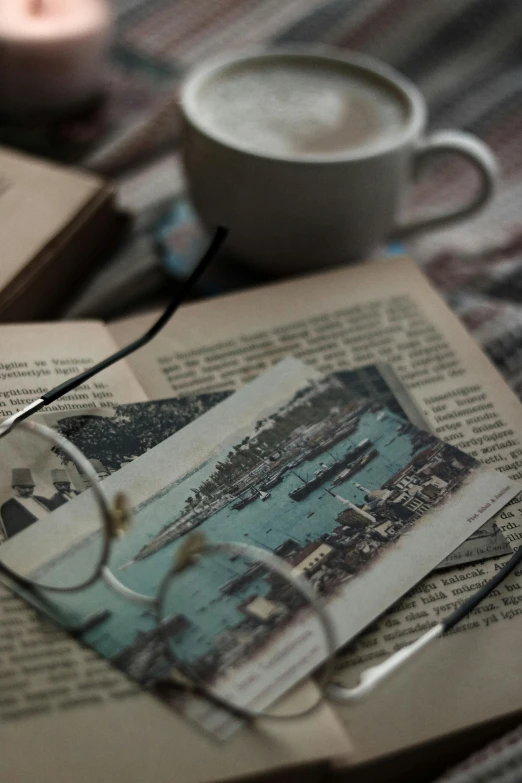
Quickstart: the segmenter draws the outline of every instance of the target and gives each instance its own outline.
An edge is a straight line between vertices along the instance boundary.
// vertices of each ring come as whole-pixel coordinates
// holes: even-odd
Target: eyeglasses
[[[162,676],[162,682],[180,689],[188,686],[215,704],[240,717],[294,718],[312,711],[321,702],[324,688],[316,692],[319,696],[299,712],[271,711],[260,697],[261,708],[243,703],[232,682],[224,690],[213,687],[208,681],[216,678],[202,675],[183,655],[183,650],[179,648],[179,633],[192,619],[183,615],[184,607],[179,605],[177,581],[185,571],[204,566],[220,570],[228,568],[231,558],[235,565],[234,572],[240,575],[256,569],[258,580],[263,578],[287,592],[286,603],[292,605],[294,616],[314,614],[322,647],[321,656],[328,662],[321,673],[321,683],[325,687],[332,674],[336,645],[333,626],[321,602],[309,582],[291,570],[284,560],[259,547],[241,542],[226,541],[213,543],[200,533],[193,533],[185,537],[154,596],[143,595],[129,588],[118,579],[108,565],[113,541],[127,531],[131,523],[131,514],[126,496],[119,494],[111,501],[93,465],[72,442],[53,429],[35,421],[21,421],[12,437],[20,440],[18,451],[35,455],[35,463],[40,462],[40,450],[50,445],[66,457],[91,486],[97,513],[75,528],[80,534],[79,538],[67,539],[67,548],[81,545],[85,554],[79,568],[61,570],[55,559],[35,567],[35,558],[24,554],[22,563],[16,541],[4,543],[1,570],[31,592],[72,593],[81,591],[102,580],[108,588],[122,598],[141,606],[154,618],[156,637],[167,674]],[[55,539],[56,529],[42,519],[30,539],[38,560],[49,536]],[[270,629],[265,622],[257,625],[258,634],[255,639],[256,623],[250,623],[249,631],[259,645]],[[270,602],[257,598],[260,613],[270,613]],[[203,591],[207,579],[197,579]],[[202,600],[211,601],[213,595],[210,591]]]
[[[322,602],[308,581],[292,571],[282,559],[268,551],[249,544],[227,541],[212,543],[199,534],[188,535],[179,549],[175,562],[166,572],[154,597],[143,595],[124,585],[108,567],[112,543],[131,524],[127,498],[120,494],[111,502],[93,465],[67,438],[43,424],[27,420],[29,416],[47,406],[121,359],[147,344],[170,319],[221,247],[227,234],[227,230],[219,226],[205,255],[162,315],[144,335],[88,370],[61,384],[0,424],[0,439],[10,433],[10,442],[19,437],[19,453],[33,455],[34,464],[38,466],[44,444],[65,455],[92,489],[92,495],[97,507],[96,521],[81,530],[81,539],[88,542],[88,555],[77,569],[62,572],[54,563],[32,567],[30,558],[22,564],[17,558],[17,550],[8,543],[1,550],[0,571],[44,602],[46,591],[64,593],[82,591],[101,580],[121,597],[141,605],[154,617],[156,638],[160,640],[167,667],[174,669],[176,674],[172,682],[177,687],[190,687],[235,714],[246,717],[271,714],[275,717],[295,717],[295,713],[268,712],[268,703],[257,708],[243,702],[231,687],[224,691],[211,686],[212,654],[207,656],[205,673],[193,667],[187,660],[179,641],[187,621],[182,608],[176,604],[176,583],[186,572],[212,564],[220,569],[220,561],[235,562],[239,559],[243,567],[234,569],[239,573],[253,569],[266,580],[277,580],[291,596],[287,602],[295,613],[313,613],[321,639],[323,658],[326,662],[320,678],[321,691],[338,701],[350,703],[365,697],[382,681],[432,641],[451,629],[471,611],[522,562],[522,549],[518,550],[494,577],[443,621],[433,627],[416,641],[400,650],[382,663],[363,672],[359,686],[350,689],[331,681],[336,646],[334,629]],[[46,501],[33,494],[34,487],[29,474],[17,478],[21,493],[19,505],[30,515],[32,505]],[[265,626],[276,620],[270,602],[260,600],[255,611]],[[45,544],[45,526],[37,525],[32,543],[35,553]],[[316,702],[298,714],[306,713],[318,706]],[[252,623],[249,627],[255,637],[256,624]],[[261,632],[255,642],[263,643]]]
[[[111,501],[95,467],[73,443],[56,430],[27,417],[55,401],[113,364],[149,342],[168,321],[219,250],[226,236],[226,229],[219,227],[206,253],[175,299],[151,328],[140,338],[85,372],[63,383],[0,424],[0,437],[8,436],[10,458],[26,467],[13,469],[13,485],[18,494],[14,501],[19,507],[6,510],[3,522],[8,539],[1,551],[0,571],[36,598],[36,604],[57,616],[52,602],[46,599],[46,593],[78,593],[101,581],[118,596],[141,606],[154,619],[156,643],[171,685],[178,689],[187,688],[203,695],[212,702],[238,716],[252,718],[262,715],[277,718],[294,717],[313,711],[322,699],[324,687],[315,692],[319,697],[298,712],[270,711],[271,700],[243,701],[231,682],[230,687],[218,689],[209,684],[213,677],[205,676],[185,658],[183,649],[178,649],[179,631],[191,620],[184,615],[184,607],[177,604],[177,581],[189,570],[230,569],[230,562],[234,563],[233,572],[238,574],[255,571],[258,578],[286,592],[286,604],[292,608],[292,615],[312,614],[316,620],[322,659],[327,661],[320,676],[323,687],[331,677],[336,646],[333,627],[321,601],[308,581],[292,571],[285,561],[268,551],[247,543],[230,541],[209,542],[202,534],[195,533],[186,537],[153,596],[145,595],[131,589],[115,576],[108,563],[115,538],[125,533],[132,521],[127,498],[120,494]],[[47,511],[53,511],[50,500],[34,495],[33,471],[40,474],[50,445],[61,465],[70,465],[91,489],[97,511],[89,521],[60,532],[72,548],[82,545],[85,555],[75,567],[60,569],[55,560],[35,565],[41,552],[48,552],[49,537],[56,537],[51,524],[43,519],[31,529],[30,546],[36,557],[16,546],[16,533],[24,531],[24,514],[30,515],[38,503],[47,503]],[[259,616],[246,623],[253,647],[261,645],[266,631],[280,618],[270,616],[274,610],[270,602],[260,596],[252,601],[252,611]],[[59,495],[62,483],[69,484],[67,471],[54,468],[54,483]],[[212,675],[212,660],[206,664]]]

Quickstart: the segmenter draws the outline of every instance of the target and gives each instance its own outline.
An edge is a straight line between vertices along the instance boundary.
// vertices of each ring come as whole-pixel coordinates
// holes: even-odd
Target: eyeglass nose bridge
[[[108,520],[109,536],[113,539],[123,536],[129,529],[132,523],[132,510],[128,498],[125,493],[120,492],[116,495]]]

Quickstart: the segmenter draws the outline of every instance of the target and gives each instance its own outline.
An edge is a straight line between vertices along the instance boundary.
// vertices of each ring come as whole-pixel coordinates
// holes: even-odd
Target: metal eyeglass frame
[[[365,698],[384,680],[434,640],[455,626],[480,603],[522,562],[522,546],[512,556],[495,576],[445,619],[437,624],[416,640],[390,656],[384,661],[363,671],[358,685],[351,689],[333,682],[326,686],[326,694],[340,703],[353,703]],[[197,281],[222,247],[229,230],[219,225],[206,252],[192,273],[163,313],[144,335],[87,370],[55,387],[0,424],[0,439],[8,434],[14,426],[19,426],[30,416],[76,388],[102,371],[145,345],[152,340],[175,313]],[[107,532],[106,553],[108,557],[111,538],[117,535],[124,520],[125,512],[117,500],[116,507],[112,508],[97,477],[89,463],[89,470],[85,464],[85,472],[90,479],[103,517],[104,528]],[[138,596],[116,580],[109,570],[103,570],[104,579],[122,594]],[[0,572],[31,589],[35,586],[30,581],[13,573],[0,559]],[[329,622],[319,601],[321,621],[327,641],[333,639],[333,629],[326,627]],[[285,562],[268,552],[270,559],[269,566],[286,567]],[[261,553],[266,556],[267,552],[253,547],[256,551],[256,558]],[[31,423],[34,432],[44,426]],[[333,652],[326,670],[330,673]],[[147,601],[153,600],[142,595],[140,600]],[[290,581],[297,583],[296,577],[292,574]],[[214,693],[208,696],[215,701]],[[203,547],[198,554],[205,553]],[[85,459],[79,451],[80,459]],[[86,584],[75,589],[83,589]],[[308,591],[313,589],[307,584]],[[288,577],[288,571],[282,575]],[[67,441],[68,447],[73,445]],[[97,579],[98,575],[88,583]],[[58,434],[50,431],[53,436]],[[233,712],[239,711],[234,707]]]
[[[318,700],[298,713],[287,715],[241,707],[222,697],[194,673],[189,675],[190,686],[204,695],[214,703],[241,717],[250,719],[258,717],[291,718],[307,714],[316,709],[324,697],[324,688],[331,677],[336,647],[334,628],[324,606],[309,583],[302,576],[294,574],[284,561],[268,551],[246,543],[224,541],[214,544],[209,543],[200,535],[189,537],[180,549],[180,554],[162,581],[155,597],[140,594],[123,585],[108,567],[112,539],[125,532],[131,521],[125,496],[119,494],[112,503],[90,462],[76,446],[56,431],[40,423],[27,421],[28,417],[65,395],[103,370],[147,344],[171,318],[222,246],[228,231],[222,226],[218,227],[206,253],[163,314],[144,335],[93,367],[59,385],[0,424],[0,438],[4,437],[16,426],[60,448],[73,461],[90,482],[102,524],[103,543],[98,562],[89,578],[71,588],[45,584],[17,573],[0,560],[0,572],[32,593],[43,591],[57,593],[79,592],[101,579],[119,596],[136,603],[148,606],[155,616],[161,631],[164,600],[172,580],[178,572],[195,563],[198,558],[222,552],[245,556],[283,578],[301,594],[316,613],[324,636],[326,652],[326,664],[322,669],[320,681],[323,686]],[[178,664],[166,637],[165,641],[174,666]]]
[[[270,571],[285,579],[304,598],[316,614],[325,642],[326,662],[320,674],[318,697],[314,702],[298,712],[284,714],[263,709],[257,710],[237,705],[212,688],[185,664],[177,659],[169,642],[169,636],[166,630],[163,638],[174,668],[182,670],[188,683],[177,677],[172,679],[172,685],[196,691],[218,706],[224,708],[238,717],[250,719],[259,717],[285,719],[304,716],[315,710],[323,700],[326,686],[332,676],[335,652],[337,647],[334,628],[325,607],[310,584],[300,575],[294,574],[285,561],[268,551],[247,543],[228,541],[210,543],[200,532],[188,536],[178,550],[174,561],[161,582],[155,596],[149,596],[133,591],[118,580],[108,566],[112,541],[127,531],[132,521],[126,496],[118,494],[112,504],[106,490],[90,462],[76,446],[58,432],[38,422],[22,421],[16,426],[63,450],[90,482],[100,519],[103,544],[97,563],[93,563],[93,574],[75,586],[59,587],[19,574],[0,560],[0,572],[37,596],[36,604],[40,605],[38,598],[43,599],[39,592],[63,593],[80,592],[100,579],[117,595],[134,603],[147,606],[154,616],[160,634],[165,626],[164,604],[172,582],[181,571],[196,564],[198,559],[221,553],[244,556],[256,564],[260,563]],[[47,606],[48,602],[44,600],[44,604],[53,616],[52,608]]]

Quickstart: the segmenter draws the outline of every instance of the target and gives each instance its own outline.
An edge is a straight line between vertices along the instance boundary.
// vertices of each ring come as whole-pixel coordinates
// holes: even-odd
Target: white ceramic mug
[[[189,195],[201,220],[210,228],[222,223],[231,230],[227,244],[230,252],[245,262],[271,271],[290,272],[363,258],[386,239],[438,227],[471,216],[492,197],[497,173],[496,161],[490,149],[476,137],[460,131],[444,131],[425,136],[426,102],[416,87],[391,68],[371,58],[330,49],[312,50],[295,48],[230,56],[204,64],[189,74],[182,87],[181,104],[185,123],[184,162]],[[254,58],[282,62],[315,64],[326,59],[356,75],[375,80],[397,97],[405,108],[405,120],[399,131],[370,145],[319,155],[272,155],[249,149],[201,121],[205,88],[211,80],[250,61]],[[480,184],[467,203],[437,215],[399,226],[399,212],[407,189],[419,166],[439,153],[458,153],[469,162],[480,176]]]

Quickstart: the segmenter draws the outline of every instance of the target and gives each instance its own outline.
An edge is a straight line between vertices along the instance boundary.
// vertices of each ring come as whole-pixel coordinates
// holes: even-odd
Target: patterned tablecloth
[[[520,783],[522,779],[522,727],[519,728],[503,737],[472,756],[437,780],[436,783]]]

